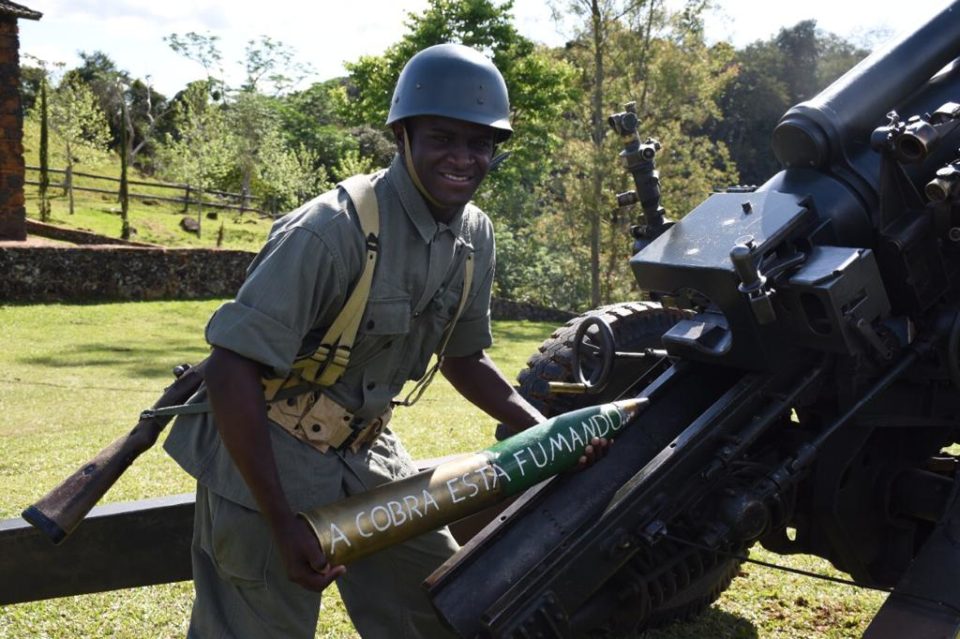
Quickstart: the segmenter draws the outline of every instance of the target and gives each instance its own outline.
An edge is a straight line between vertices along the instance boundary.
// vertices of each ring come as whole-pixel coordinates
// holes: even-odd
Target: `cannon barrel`
[[[905,117],[933,111],[948,101],[955,101],[960,80],[960,28],[960,3],[956,0],[914,32],[896,39],[873,53],[810,100],[794,106],[785,113],[774,132],[772,141],[774,153],[785,168],[760,187],[760,191],[773,190],[810,198],[819,217],[830,222],[830,235],[822,239],[827,243],[850,246],[874,247],[876,238],[870,214],[879,207],[880,155],[871,148],[870,137],[873,130],[884,123],[886,114],[896,109]],[[904,168],[920,190],[957,147],[957,132],[921,165]]]
[[[928,525],[893,521],[886,515],[886,492],[899,468],[922,467],[948,443],[955,442],[960,398],[955,392],[960,316],[958,312],[960,203],[931,208],[917,192],[946,162],[956,161],[960,127],[937,128],[938,147],[907,165],[881,143],[902,134],[900,120],[886,121],[889,111],[930,124],[943,105],[960,102],[960,2],[954,1],[917,31],[881,49],[817,96],[787,111],[774,135],[774,147],[785,168],[757,189],[716,193],[632,256],[631,264],[639,289],[692,312],[666,329],[661,340],[673,364],[649,385],[630,388],[651,400],[641,419],[620,438],[603,465],[553,482],[520,500],[428,579],[428,592],[441,617],[463,637],[567,637],[635,632],[703,608],[727,587],[738,562],[730,557],[759,539],[774,552],[813,552],[865,584],[896,584]],[[559,361],[553,338],[530,369],[537,374]],[[942,399],[911,403],[928,388]],[[950,346],[941,347],[946,321],[950,320]],[[946,600],[950,582],[945,579],[937,600]],[[886,124],[890,139],[871,136]],[[526,381],[526,391],[535,398],[540,391]],[[798,530],[794,540],[785,534],[791,524]],[[951,360],[949,375],[937,361]]]
[[[960,39],[960,1],[955,1],[915,31],[891,42],[869,56],[816,96],[791,108],[781,119],[773,134],[773,147],[778,160],[786,167],[805,167],[822,168],[838,159],[850,140],[866,141],[873,130],[891,108],[900,104],[957,56]]]

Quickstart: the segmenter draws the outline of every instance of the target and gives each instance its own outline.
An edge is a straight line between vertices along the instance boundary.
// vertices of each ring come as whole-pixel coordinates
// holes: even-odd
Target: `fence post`
[[[42,222],[49,222],[51,209],[48,194],[49,182],[48,141],[48,117],[46,76],[41,77],[40,96],[40,105],[41,115],[39,149],[40,174],[39,179],[39,190],[40,218]]]
[[[126,98],[121,91],[120,97],[121,99],[121,120],[120,124],[121,132],[121,170],[119,192],[122,224],[121,229],[121,238],[125,240],[130,240],[129,208],[128,185],[128,168],[129,134],[127,127],[127,117]]]

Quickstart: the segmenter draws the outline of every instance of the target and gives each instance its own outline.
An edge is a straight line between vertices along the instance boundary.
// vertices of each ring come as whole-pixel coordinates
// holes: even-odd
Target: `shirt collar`
[[[463,225],[463,213],[464,207],[460,207],[448,224],[437,222],[428,208],[426,202],[413,183],[399,154],[396,154],[386,174],[387,182],[391,184],[397,193],[402,207],[425,243],[431,242],[440,231],[448,230],[456,236],[460,235]]]

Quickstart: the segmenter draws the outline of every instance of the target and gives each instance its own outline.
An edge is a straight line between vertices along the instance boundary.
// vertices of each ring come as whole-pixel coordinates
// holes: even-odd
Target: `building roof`
[[[6,0],[0,0],[0,16],[12,16],[18,18],[22,18],[38,20],[42,17],[42,13],[28,8],[22,5]]]

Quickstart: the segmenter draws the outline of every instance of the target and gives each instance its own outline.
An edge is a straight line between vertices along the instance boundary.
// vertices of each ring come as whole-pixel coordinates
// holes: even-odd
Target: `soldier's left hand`
[[[604,438],[594,437],[584,451],[584,455],[579,458],[576,470],[582,470],[587,468],[606,455],[609,449],[612,445],[614,441]]]

